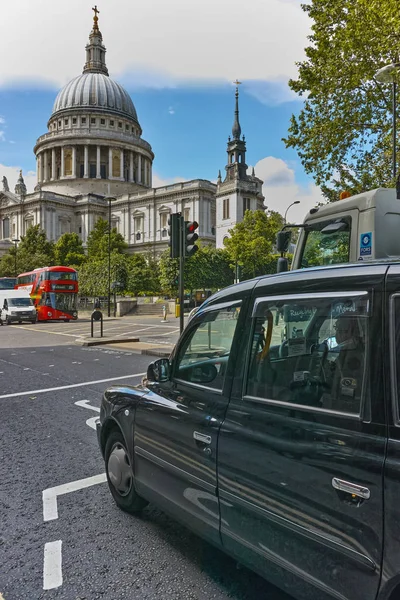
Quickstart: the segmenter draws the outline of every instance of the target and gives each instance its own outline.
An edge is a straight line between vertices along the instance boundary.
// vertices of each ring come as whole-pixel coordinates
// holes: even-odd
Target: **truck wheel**
[[[7,317],[6,320],[7,325],[11,325],[11,321],[9,317]]]
[[[105,462],[107,479],[110,491],[118,507],[124,511],[130,513],[138,513],[149,503],[136,493],[134,483],[134,475],[131,463],[124,439],[122,435],[119,431],[114,430],[110,434],[107,440],[105,448]]]
[[[31,320],[32,325],[33,324],[36,324],[36,318],[35,320]]]

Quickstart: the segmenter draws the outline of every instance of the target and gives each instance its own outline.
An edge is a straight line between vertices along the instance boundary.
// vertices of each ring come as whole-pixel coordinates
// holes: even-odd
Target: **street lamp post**
[[[396,78],[400,67],[400,63],[393,63],[383,67],[376,72],[375,79],[381,83],[392,83],[392,160],[393,178],[396,183],[397,169],[396,159],[397,143],[396,139],[397,133],[396,128],[397,108],[396,104],[397,84]]]
[[[18,244],[20,240],[16,238],[15,238],[11,240],[15,245],[14,265],[15,276],[16,278],[18,274],[17,271],[17,244]]]
[[[300,204],[300,201],[298,200],[296,201],[295,201],[288,206],[285,212],[284,219],[284,223],[285,225],[287,221],[286,219],[288,211],[289,210],[291,206],[295,205]]]
[[[110,308],[111,298],[111,202],[116,198],[109,196],[105,198],[108,202],[108,260],[108,318],[111,314]]]

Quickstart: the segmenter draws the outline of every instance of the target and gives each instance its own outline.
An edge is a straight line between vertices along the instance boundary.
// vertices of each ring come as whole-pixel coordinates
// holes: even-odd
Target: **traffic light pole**
[[[184,327],[184,270],[185,248],[184,240],[185,236],[184,218],[181,214],[179,218],[180,222],[180,237],[179,235],[180,240],[179,265],[179,289],[180,319],[180,334],[182,334]]]

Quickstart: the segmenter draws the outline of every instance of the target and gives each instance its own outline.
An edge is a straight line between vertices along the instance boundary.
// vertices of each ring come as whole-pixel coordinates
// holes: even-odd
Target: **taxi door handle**
[[[334,489],[354,495],[363,499],[370,499],[370,492],[369,488],[350,482],[334,477],[332,480],[332,485]]]
[[[197,441],[207,445],[211,444],[212,439],[211,436],[205,434],[199,433],[201,432],[194,431],[193,434],[193,438]]]

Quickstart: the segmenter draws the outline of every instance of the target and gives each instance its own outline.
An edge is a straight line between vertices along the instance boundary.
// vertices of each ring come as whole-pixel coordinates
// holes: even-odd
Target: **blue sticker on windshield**
[[[360,236],[360,256],[367,256],[372,254],[372,232],[367,232],[369,233],[362,233]]]

